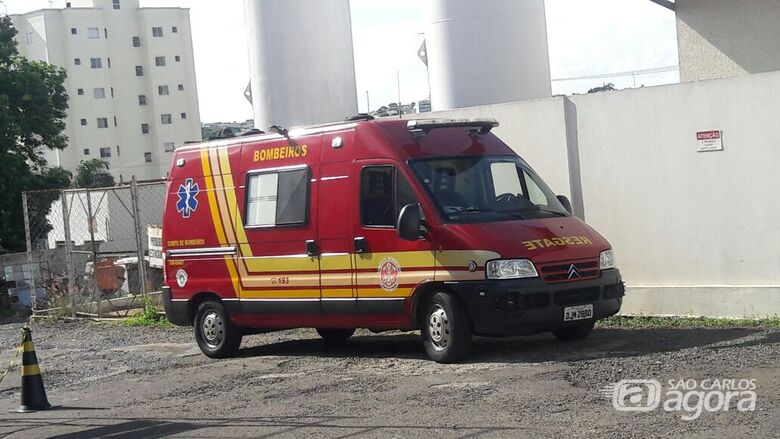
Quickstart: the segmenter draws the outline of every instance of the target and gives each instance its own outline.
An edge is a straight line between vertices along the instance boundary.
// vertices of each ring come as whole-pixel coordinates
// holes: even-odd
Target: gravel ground
[[[298,437],[431,437],[515,437],[520,436],[599,437],[774,437],[780,425],[780,331],[738,328],[697,329],[597,329],[586,341],[562,344],[548,334],[530,337],[476,340],[471,358],[463,364],[443,365],[428,361],[417,334],[359,332],[348,344],[337,348],[325,346],[313,330],[296,330],[246,337],[239,358],[216,361],[202,356],[194,345],[190,328],[136,328],[86,322],[35,323],[33,335],[50,402],[61,406],[55,410],[28,414],[11,413],[20,404],[18,368],[0,386],[0,437]],[[739,412],[734,402],[728,412],[704,413],[697,419],[685,422],[678,411],[620,412],[599,391],[605,386],[624,379],[656,379],[664,382],[680,379],[755,379],[757,400],[754,412]],[[18,347],[21,323],[0,324],[0,374]]]

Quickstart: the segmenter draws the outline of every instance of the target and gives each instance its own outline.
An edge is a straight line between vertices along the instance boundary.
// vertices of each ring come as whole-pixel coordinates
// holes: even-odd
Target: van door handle
[[[354,252],[357,253],[366,253],[370,250],[368,250],[368,245],[367,241],[365,237],[357,237],[353,239],[354,247]]]
[[[319,254],[319,250],[317,245],[315,241],[313,240],[307,240],[306,243],[306,251],[307,255],[311,257],[316,256]]]

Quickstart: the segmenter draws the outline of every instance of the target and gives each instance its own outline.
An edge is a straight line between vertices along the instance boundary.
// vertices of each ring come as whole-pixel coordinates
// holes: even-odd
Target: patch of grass
[[[597,326],[609,328],[616,327],[634,329],[663,328],[749,328],[772,329],[780,329],[780,317],[775,317],[767,319],[740,319],[718,318],[696,317],[662,317],[640,316],[614,316],[597,322]]]
[[[124,320],[124,324],[131,327],[140,326],[150,327],[169,328],[173,326],[164,315],[159,314],[150,297],[146,297],[144,303],[144,307],[142,312]]]

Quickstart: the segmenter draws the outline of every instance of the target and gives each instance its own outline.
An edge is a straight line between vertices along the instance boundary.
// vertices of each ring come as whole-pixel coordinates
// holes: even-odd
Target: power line
[[[636,76],[679,71],[679,66],[667,66],[663,67],[660,67],[640,70],[621,72],[602,74],[586,76],[563,78],[552,79],[552,82],[557,82],[592,79],[602,79],[618,77]]]

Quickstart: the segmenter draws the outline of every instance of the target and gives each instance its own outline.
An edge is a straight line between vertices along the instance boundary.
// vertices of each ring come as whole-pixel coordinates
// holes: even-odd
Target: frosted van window
[[[246,225],[250,227],[271,227],[276,226],[302,224],[306,223],[308,210],[308,188],[309,184],[308,169],[298,169],[280,172],[272,172],[249,175],[247,181]]]
[[[274,173],[266,174],[253,175],[249,177],[248,187],[247,226],[269,226],[276,225],[276,211],[278,184],[278,174]]]

